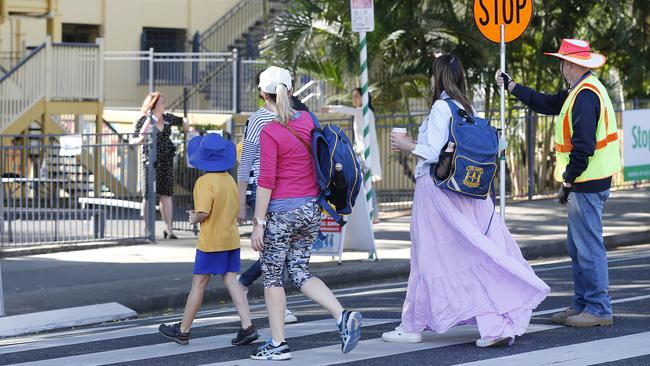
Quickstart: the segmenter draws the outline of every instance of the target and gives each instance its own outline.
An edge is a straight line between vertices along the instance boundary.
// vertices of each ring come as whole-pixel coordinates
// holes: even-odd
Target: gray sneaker
[[[551,320],[553,323],[565,325],[566,320],[568,317],[580,314],[580,312],[575,309],[571,307],[569,307],[563,311],[552,315]]]
[[[583,312],[577,315],[571,316],[566,319],[565,325],[571,327],[586,327],[605,326],[609,326],[613,325],[613,317],[610,316],[608,317],[597,316],[583,311]]]
[[[341,324],[338,325],[341,339],[341,348],[343,353],[348,353],[356,347],[361,336],[362,316],[360,312],[344,310],[342,315]]]

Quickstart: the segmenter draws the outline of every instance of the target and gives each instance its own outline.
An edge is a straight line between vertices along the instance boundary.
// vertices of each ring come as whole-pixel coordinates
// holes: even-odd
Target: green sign
[[[624,150],[623,154],[624,170],[624,181],[650,180],[650,109],[640,109],[638,110],[629,110],[623,112],[623,130]]]

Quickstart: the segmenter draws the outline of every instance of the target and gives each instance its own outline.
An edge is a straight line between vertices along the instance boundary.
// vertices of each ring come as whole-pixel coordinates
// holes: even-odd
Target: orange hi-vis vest
[[[598,96],[600,103],[600,114],[596,131],[596,145],[594,153],[589,159],[587,169],[573,182],[578,183],[606,178],[612,176],[621,170],[620,146],[614,109],[606,89],[596,76],[592,74],[577,84],[569,94],[562,107],[560,114],[555,120],[555,140],[556,162],[554,177],[557,181],[563,181],[562,175],[569,163],[569,156],[572,149],[571,138],[573,133],[572,116],[572,110],[577,96],[580,91],[587,89],[591,90]]]

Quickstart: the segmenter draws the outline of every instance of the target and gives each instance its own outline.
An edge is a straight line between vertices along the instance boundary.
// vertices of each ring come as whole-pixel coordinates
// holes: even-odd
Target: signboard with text
[[[370,32],[374,31],[374,11],[373,0],[351,0],[351,9],[352,31],[355,32]]]
[[[342,253],[343,235],[343,228],[335,221],[331,217],[324,214],[322,214],[320,230],[325,237],[323,240],[317,239],[312,248],[312,254],[339,255]]]
[[[65,136],[61,136],[59,140],[60,146],[60,151],[59,156],[77,156],[81,154],[83,142],[82,135],[67,135]]]
[[[502,1],[484,0],[474,0],[474,19],[477,26],[482,35],[489,40],[496,43],[500,43],[500,25],[503,24],[505,29],[505,43],[508,43],[516,39],[523,34],[532,19],[533,9],[533,0],[506,0]]]
[[[650,179],[650,109],[640,109],[636,110],[627,110],[622,112],[623,130],[623,139],[624,147],[623,152],[624,180],[628,181],[645,180]]]

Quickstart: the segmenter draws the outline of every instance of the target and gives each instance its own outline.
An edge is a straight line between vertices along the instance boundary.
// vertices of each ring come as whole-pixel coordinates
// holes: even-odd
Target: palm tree
[[[499,46],[483,38],[475,27],[472,11],[474,0],[375,0],[375,31],[368,33],[369,79],[375,107],[382,112],[409,112],[409,101],[420,100],[425,107],[430,99],[428,70],[436,53],[454,53],[460,57],[467,71],[469,90],[479,110],[494,111],[499,97],[493,79],[498,63]],[[582,38],[590,40],[592,47],[608,55],[607,66],[597,72],[607,81],[612,70],[617,70],[627,98],[649,98],[650,92],[650,0],[534,0],[534,16],[526,32],[507,46],[507,64],[511,74],[517,81],[539,90],[552,91],[564,86],[558,74],[556,59],[542,55],[544,51],[556,51],[562,38]],[[358,85],[358,36],[351,31],[349,0],[294,0],[290,11],[274,21],[271,32],[261,47],[264,56],[297,72],[303,72],[328,81],[346,92]],[[539,179],[538,191],[547,190],[551,183],[552,150],[553,126],[550,120],[538,120],[535,151],[527,151],[524,133],[512,134],[508,151],[509,166],[521,167],[528,153],[535,156]],[[508,104],[508,120],[516,123],[525,118],[525,110],[512,98]],[[525,175],[509,174],[511,186],[523,190]],[[516,126],[511,123],[508,128],[512,131]],[[488,113],[495,120],[497,113]]]

